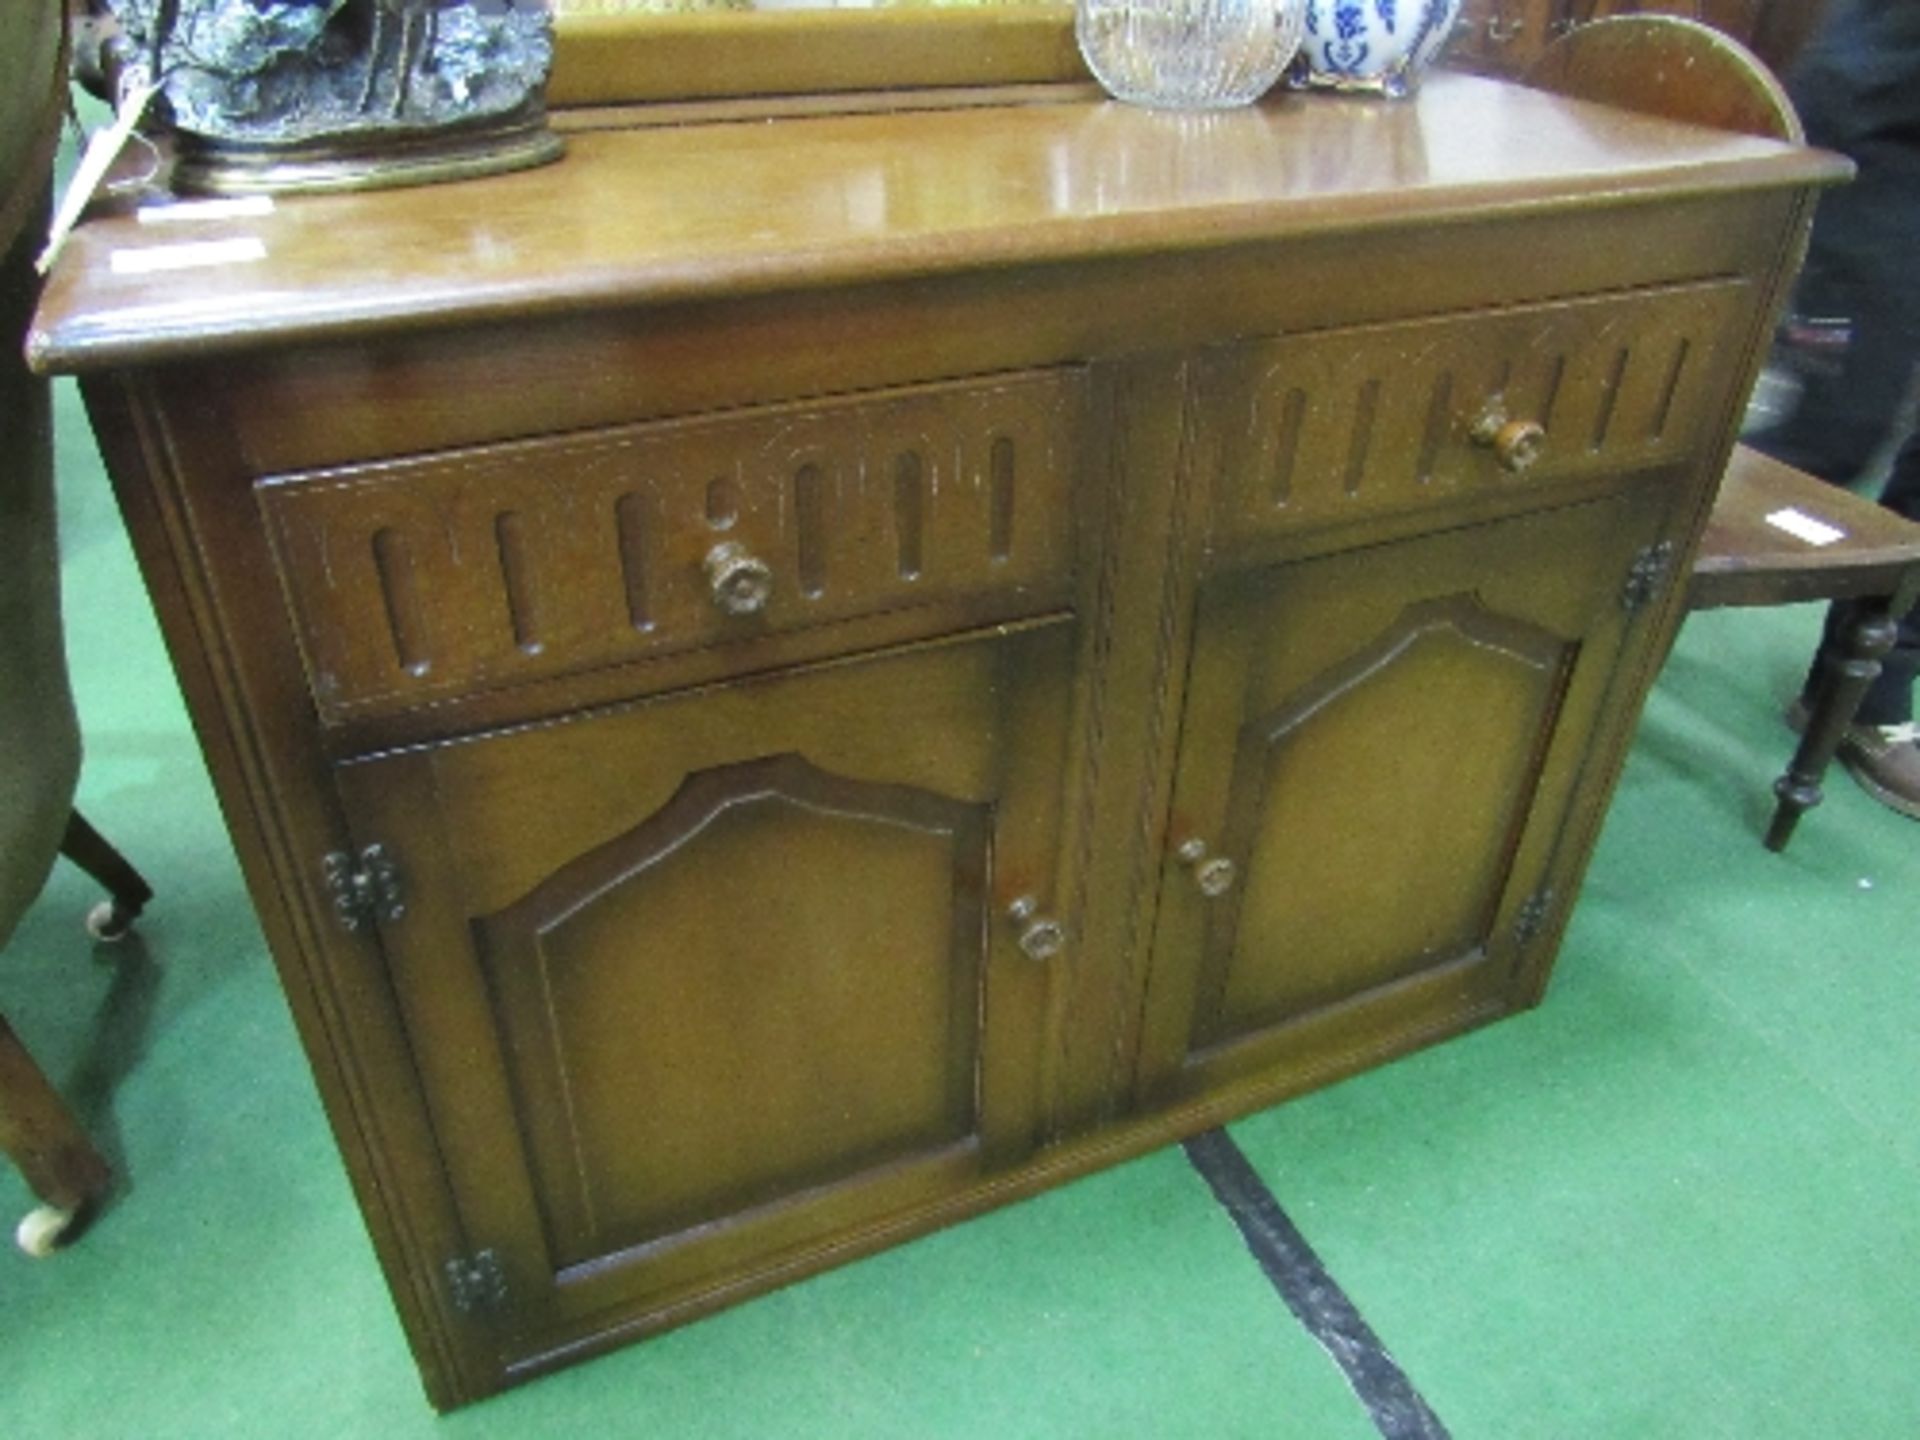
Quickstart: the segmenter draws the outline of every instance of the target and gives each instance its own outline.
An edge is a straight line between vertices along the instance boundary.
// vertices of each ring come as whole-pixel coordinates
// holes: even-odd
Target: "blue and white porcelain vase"
[[[1401,98],[1411,93],[1420,75],[1441,49],[1459,14],[1462,0],[1307,0],[1302,45],[1289,79],[1294,86],[1373,92]]]

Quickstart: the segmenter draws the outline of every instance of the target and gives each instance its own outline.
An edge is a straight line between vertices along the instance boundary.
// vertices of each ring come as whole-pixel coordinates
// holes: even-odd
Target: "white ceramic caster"
[[[15,1236],[19,1248],[27,1255],[36,1258],[46,1258],[56,1251],[77,1217],[78,1212],[60,1209],[50,1205],[43,1205],[32,1211],[19,1222]]]
[[[110,944],[123,940],[131,932],[132,920],[113,900],[102,900],[90,909],[85,919],[85,927],[88,933],[96,942]]]

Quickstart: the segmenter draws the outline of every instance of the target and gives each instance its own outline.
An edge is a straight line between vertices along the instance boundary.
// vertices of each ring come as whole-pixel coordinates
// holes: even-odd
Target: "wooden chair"
[[[1822,778],[1896,634],[1896,621],[1920,596],[1920,524],[1741,445],[1735,449],[1712,512],[1690,580],[1687,603],[1692,610],[1849,598],[1865,601],[1838,655],[1830,659],[1813,701],[1809,723],[1785,773],[1774,784],[1778,803],[1764,842],[1773,851],[1783,851],[1802,813],[1820,803]]]
[[[1784,850],[1801,814],[1821,800],[1820,781],[1896,633],[1894,622],[1920,591],[1920,525],[1744,447],[1735,447],[1690,578],[1689,607],[1695,609],[1847,598],[1867,600],[1842,655],[1830,662],[1800,746],[1775,788],[1779,800],[1765,842],[1774,851]],[[1736,40],[1693,20],[1654,14],[1628,14],[1580,25],[1549,48],[1528,74],[1528,84],[1575,97],[1607,98],[1609,104],[1791,142],[1805,135],[1785,92]],[[1818,544],[1781,527],[1794,512],[1838,534]]]
[[[59,0],[0,5],[0,946],[38,893],[58,851],[103,882],[112,897],[91,915],[88,925],[101,940],[122,936],[151,894],[144,880],[71,808],[80,744],[66,674],[60,622],[58,556],[54,538],[51,421],[46,385],[28,373],[20,351],[38,288],[32,264],[47,222],[46,180],[65,95],[64,9]],[[106,1191],[108,1166],[4,1019],[0,1016],[0,1150],[16,1163],[42,1205],[21,1222],[17,1239],[31,1253],[46,1254]]]
[[[40,1203],[16,1227],[16,1240],[22,1250],[37,1257],[48,1255],[82,1225],[109,1188],[110,1169],[56,1090],[0,1014],[0,1149],[15,1163]],[[109,943],[124,939],[152,893],[145,880],[77,811],[71,811],[58,852],[106,887],[109,897],[87,913],[86,930],[98,941]]]

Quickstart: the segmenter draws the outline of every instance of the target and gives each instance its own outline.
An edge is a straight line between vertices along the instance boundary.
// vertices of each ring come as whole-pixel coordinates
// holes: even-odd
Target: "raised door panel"
[[[1274,709],[1250,717],[1238,736],[1222,840],[1224,854],[1243,858],[1242,880],[1209,908],[1208,926],[1232,942],[1209,946],[1194,1027],[1195,1044],[1209,1049],[1472,952],[1481,942],[1500,895],[1515,825],[1524,816],[1536,776],[1538,737],[1560,698],[1571,646],[1550,630],[1489,611],[1473,595],[1461,594],[1408,606],[1369,647],[1282,695]],[[1306,936],[1327,937],[1324,945],[1289,944]]]
[[[1024,951],[1007,910],[1027,896],[1043,919],[1072,885],[1059,871],[1073,626],[1062,619],[660,700],[567,722],[344,765],[338,781],[361,844],[382,844],[402,870],[409,912],[380,933],[471,1253],[493,1255],[511,1301],[489,1322],[511,1363],[528,1363],[611,1326],[654,1323],[729,1287],[776,1283],[845,1236],[946,1196],[1030,1152],[1040,1131],[1051,969]]]
[[[1219,579],[1201,593],[1155,946],[1141,1074],[1148,1092],[1184,1091],[1292,1066],[1307,1074],[1426,1026],[1441,1030],[1499,1002],[1553,898],[1545,889],[1560,825],[1633,612],[1624,601],[1636,551],[1654,532],[1662,498],[1655,487],[1576,507]]]
[[[497,1012],[522,1129],[548,1215],[553,1259],[564,1269],[909,1156],[972,1143],[984,956],[987,807],[911,787],[847,781],[791,753],[705,769],[689,776],[668,804],[622,838],[572,861],[522,900],[472,923]],[[641,935],[667,937],[641,964],[625,963]]]

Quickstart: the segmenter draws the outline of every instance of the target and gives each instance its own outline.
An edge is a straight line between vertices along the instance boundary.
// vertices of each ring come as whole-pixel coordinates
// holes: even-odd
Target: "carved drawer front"
[[[1051,608],[1068,595],[1073,560],[1070,493],[1085,391],[1081,372],[1056,370],[611,430],[261,481],[258,492],[316,700],[327,715],[358,713],[906,607],[997,594],[1013,615]]]
[[[1745,297],[1745,285],[1728,281],[1515,309],[1498,313],[1288,337],[1217,356],[1203,380],[1218,425],[1202,437],[1199,463],[1215,477],[1214,543],[1221,547],[1300,526],[1422,505],[1479,489],[1528,486],[1685,458],[1728,382],[1728,336]]]

